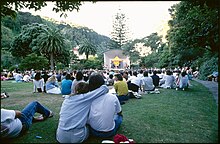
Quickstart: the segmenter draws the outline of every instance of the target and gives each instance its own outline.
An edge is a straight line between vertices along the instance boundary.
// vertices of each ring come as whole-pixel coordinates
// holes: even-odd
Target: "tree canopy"
[[[33,9],[36,11],[39,10],[47,5],[46,1],[42,0],[38,1],[16,1],[10,0],[12,1],[1,1],[1,17],[7,16],[16,17],[16,11],[17,11],[24,8]],[[54,4],[54,8],[53,6],[52,11],[55,11],[56,13],[61,12],[61,15],[59,16],[63,16],[65,17],[68,15],[64,12],[71,11],[75,10],[79,11],[79,7],[82,5],[83,1],[79,0],[69,1],[55,0],[57,1],[53,0],[52,1]],[[95,2],[94,0],[93,2]]]

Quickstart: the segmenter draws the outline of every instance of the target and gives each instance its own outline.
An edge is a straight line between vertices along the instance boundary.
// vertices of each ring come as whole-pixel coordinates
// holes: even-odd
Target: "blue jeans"
[[[105,138],[110,137],[115,135],[120,126],[122,122],[123,118],[121,115],[115,115],[114,118],[115,124],[115,128],[112,130],[108,132],[105,132],[97,131],[90,127],[91,134],[95,136]]]
[[[121,102],[127,101],[129,98],[130,97],[126,95],[122,95],[118,96],[117,94],[117,97],[121,105]]]
[[[25,130],[28,130],[30,127],[32,123],[33,118],[35,113],[37,112],[41,114],[45,117],[49,117],[50,113],[50,110],[43,106],[38,102],[36,101],[34,101],[30,103],[21,111],[21,117],[19,117],[20,121],[21,121],[22,125],[25,125]]]

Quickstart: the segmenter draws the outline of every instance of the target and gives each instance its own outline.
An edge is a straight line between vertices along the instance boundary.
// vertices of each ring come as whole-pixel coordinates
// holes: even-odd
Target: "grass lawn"
[[[173,89],[159,89],[161,93],[159,94],[147,94],[142,96],[142,99],[130,99],[126,104],[122,105],[123,115],[124,117],[122,125],[117,133],[122,134],[129,138],[134,139],[136,143],[218,143],[218,107],[215,102],[211,93],[204,86],[192,80],[192,87],[186,91],[177,91]],[[6,91],[11,97],[1,100],[1,108],[22,110],[30,101],[36,100],[51,109],[55,113],[54,117],[42,122],[34,123],[26,135],[6,142],[9,143],[57,143],[55,137],[56,129],[58,124],[60,107],[64,99],[63,99],[61,95],[56,95],[32,93],[33,89],[32,83],[12,83],[12,81],[1,81],[1,92]],[[100,143],[103,139],[90,136],[84,143]],[[41,135],[42,139],[34,138]],[[113,140],[113,137],[104,139]]]

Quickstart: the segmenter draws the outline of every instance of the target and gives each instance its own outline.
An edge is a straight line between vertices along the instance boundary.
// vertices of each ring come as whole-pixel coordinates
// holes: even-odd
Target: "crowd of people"
[[[121,105],[125,104],[128,100],[136,95],[140,97],[142,93],[154,91],[157,88],[163,88],[170,89],[174,88],[177,90],[186,90],[190,84],[192,72],[187,67],[182,69],[173,69],[175,70],[167,69],[145,69],[125,71],[127,70],[115,71],[84,70],[72,71],[35,71],[25,72],[25,75],[29,76],[28,81],[33,83],[33,92],[41,93],[58,94],[63,96],[64,100],[61,106],[59,117],[59,121],[56,133],[56,138],[59,143],[80,143],[86,140],[90,134],[99,137],[109,137],[114,136],[122,123],[123,120],[122,109]],[[23,134],[24,132],[28,130],[33,121],[42,121],[53,116],[53,112],[36,101],[34,101],[25,107],[23,111],[1,109],[1,137],[6,138],[13,138]],[[20,77],[20,81],[18,78],[13,79],[17,82],[25,82],[21,80],[22,74],[18,72],[15,77]],[[34,114],[39,112],[43,116],[35,118]],[[111,93],[110,88],[115,91]]]

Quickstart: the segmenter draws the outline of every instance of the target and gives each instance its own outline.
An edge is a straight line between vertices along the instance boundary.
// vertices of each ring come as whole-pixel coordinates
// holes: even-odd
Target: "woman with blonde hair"
[[[52,94],[61,94],[61,91],[59,87],[57,79],[55,75],[51,75],[53,76],[49,77],[46,83],[46,92]]]

